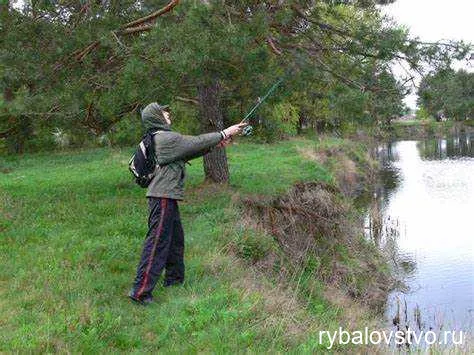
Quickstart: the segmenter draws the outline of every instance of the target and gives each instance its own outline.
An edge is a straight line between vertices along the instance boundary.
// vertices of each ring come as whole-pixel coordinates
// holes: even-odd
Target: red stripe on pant
[[[140,298],[145,288],[149,278],[149,274],[152,266],[154,257],[156,250],[157,245],[163,228],[164,218],[167,206],[168,199],[162,197],[161,204],[160,219],[158,228],[157,229],[157,233],[155,234],[155,238],[153,246],[151,253],[149,257],[147,266],[143,280],[143,282],[139,290],[136,295],[137,298]]]

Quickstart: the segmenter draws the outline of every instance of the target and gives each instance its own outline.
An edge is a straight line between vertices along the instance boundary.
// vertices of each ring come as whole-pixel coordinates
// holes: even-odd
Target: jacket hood
[[[148,104],[142,111],[141,116],[142,120],[145,131],[155,131],[159,130],[170,131],[171,129],[170,125],[166,121],[163,114],[163,109],[168,106],[162,106],[155,102]]]

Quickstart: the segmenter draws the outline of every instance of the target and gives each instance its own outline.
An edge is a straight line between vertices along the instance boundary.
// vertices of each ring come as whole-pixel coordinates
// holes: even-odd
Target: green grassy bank
[[[2,262],[0,273],[0,351],[69,352],[147,352],[156,351],[179,352],[292,351],[315,351],[325,349],[328,342],[319,343],[317,330],[336,330],[340,325],[348,328],[366,324],[373,316],[350,298],[334,283],[329,285],[326,279],[308,278],[308,268],[289,274],[284,280],[255,266],[255,250],[259,251],[256,260],[269,252],[259,245],[278,248],[270,236],[254,229],[240,201],[247,198],[271,198],[286,193],[296,182],[313,181],[335,186],[339,183],[355,183],[347,171],[355,171],[368,164],[364,145],[325,137],[318,142],[301,139],[266,145],[239,142],[228,149],[232,181],[227,188],[203,184],[202,163],[196,159],[188,169],[187,200],[180,205],[186,238],[186,281],[184,286],[165,289],[158,287],[155,291],[156,304],[146,308],[132,305],[126,297],[133,278],[146,228],[147,210],[143,190],[133,184],[126,165],[132,149],[98,149],[60,153],[36,154],[0,160],[0,255]],[[343,244],[333,243],[338,267],[358,269],[360,260],[350,256]],[[349,274],[353,283],[365,283],[361,275]],[[318,259],[321,269],[331,269],[329,261]]]

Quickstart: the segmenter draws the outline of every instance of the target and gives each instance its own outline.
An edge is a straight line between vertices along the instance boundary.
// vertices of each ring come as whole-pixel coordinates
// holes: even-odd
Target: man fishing
[[[171,114],[168,106],[163,106],[156,103],[151,103],[142,110],[142,119],[146,132],[154,132],[156,162],[155,175],[149,186],[146,194],[149,206],[148,230],[133,286],[129,294],[130,300],[143,305],[147,305],[153,301],[152,292],[164,268],[165,269],[164,286],[166,287],[183,283],[185,270],[184,261],[184,235],[178,207],[178,201],[183,199],[184,193],[185,163],[190,160],[204,155],[218,145],[223,146],[229,144],[232,137],[241,133],[248,123],[244,122],[228,127],[222,131],[193,136],[182,135],[171,130]]]

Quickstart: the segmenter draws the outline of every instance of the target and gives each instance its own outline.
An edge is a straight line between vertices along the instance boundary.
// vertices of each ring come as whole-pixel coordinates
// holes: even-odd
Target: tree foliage
[[[137,114],[142,106],[151,101],[168,102],[181,113],[176,118],[178,127],[195,133],[201,129],[198,89],[204,85],[218,83],[222,116],[225,123],[237,122],[263,93],[280,77],[285,77],[285,85],[269,100],[268,105],[289,104],[299,112],[299,121],[308,120],[320,127],[339,125],[346,121],[365,122],[384,122],[398,112],[410,77],[398,83],[389,69],[395,61],[403,61],[408,67],[421,72],[426,65],[446,67],[453,58],[463,58],[470,48],[464,43],[424,43],[410,37],[406,30],[382,17],[377,6],[393,1],[360,0],[346,1],[256,1],[250,0],[228,1],[223,0],[153,1],[73,1],[26,1],[23,8],[16,8],[7,1],[0,9],[0,86],[3,98],[0,102],[0,137],[5,139],[10,149],[20,151],[31,146],[35,142],[40,145],[49,144],[57,128],[69,135],[71,144],[82,144],[93,137],[119,143],[130,143],[138,139],[140,122]],[[264,112],[271,116],[271,110],[263,110],[260,116],[262,121]]]
[[[418,102],[431,116],[436,117],[442,114],[449,118],[456,120],[474,119],[474,73],[463,70],[455,71],[449,68],[439,70],[424,77],[420,85],[418,93],[419,97]]]

